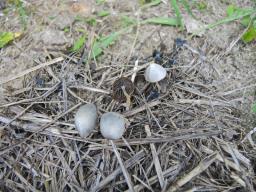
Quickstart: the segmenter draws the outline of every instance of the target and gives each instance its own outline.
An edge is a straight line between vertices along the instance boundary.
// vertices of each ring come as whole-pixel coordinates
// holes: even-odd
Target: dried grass
[[[0,84],[22,77],[27,79],[26,83],[34,81],[27,74],[39,75],[44,80],[43,84],[27,83],[23,90],[5,96],[8,104],[0,106],[4,112],[0,114],[0,139],[0,186],[2,191],[121,191],[129,190],[136,191],[253,191],[256,183],[253,167],[255,163],[255,145],[250,137],[254,132],[245,129],[246,122],[242,118],[243,113],[237,104],[238,96],[234,96],[233,92],[243,92],[244,87],[253,88],[255,84],[249,84],[234,90],[221,91],[212,83],[218,73],[211,65],[214,59],[208,57],[190,46],[184,46],[175,57],[177,63],[169,68],[168,77],[157,86],[144,83],[143,88],[139,88],[137,77],[141,76],[145,68],[153,59],[138,58],[134,60],[129,55],[128,64],[126,59],[105,60],[97,63],[96,69],[92,69],[89,64],[85,67],[75,63],[74,55],[69,55],[64,60],[60,58],[41,64],[5,81]],[[107,111],[117,111],[123,114],[129,122],[124,138],[113,142],[105,140],[97,130],[86,139],[80,138],[73,124],[74,113],[81,103],[95,102],[98,107],[99,115]],[[137,87],[136,91],[132,98],[132,107],[127,111],[125,105],[113,101],[110,94],[113,82],[121,74],[132,79]],[[160,88],[160,96],[151,101],[147,100],[150,90]],[[167,49],[163,65],[170,59],[172,48]]]

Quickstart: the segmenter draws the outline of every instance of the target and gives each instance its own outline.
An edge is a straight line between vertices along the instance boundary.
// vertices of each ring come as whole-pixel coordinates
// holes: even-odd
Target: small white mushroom
[[[75,124],[78,131],[81,137],[86,137],[94,130],[96,126],[97,116],[97,110],[95,105],[93,104],[88,104],[81,106],[78,110],[75,116]]]
[[[121,138],[125,130],[125,121],[124,117],[120,114],[115,112],[110,112],[103,114],[100,121],[100,129],[101,133],[105,138],[110,139],[117,139]]]
[[[161,66],[161,65],[153,63],[154,64],[151,64],[146,68],[144,76],[145,76],[145,80],[149,82],[154,83],[159,81],[165,78],[167,74],[166,69]]]

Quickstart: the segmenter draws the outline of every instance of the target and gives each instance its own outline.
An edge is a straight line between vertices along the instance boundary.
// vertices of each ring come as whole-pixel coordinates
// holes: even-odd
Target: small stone
[[[66,11],[67,12],[62,12],[54,18],[53,23],[55,25],[60,29],[62,30],[66,28],[66,27],[70,27],[73,23],[75,21],[75,17],[68,12]]]
[[[42,42],[46,45],[62,45],[68,43],[68,39],[65,36],[63,31],[61,31],[53,29],[46,29],[38,33],[33,35],[33,37],[35,41]]]

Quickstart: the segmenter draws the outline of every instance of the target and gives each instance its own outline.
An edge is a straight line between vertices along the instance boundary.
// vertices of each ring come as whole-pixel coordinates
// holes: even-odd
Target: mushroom
[[[161,65],[153,63],[154,64],[151,64],[146,68],[144,76],[145,76],[145,80],[151,83],[155,83],[158,82],[166,77],[167,74],[166,69],[161,66]]]
[[[100,129],[102,136],[108,139],[112,139],[112,140],[121,138],[125,130],[125,121],[124,117],[120,114],[115,112],[110,112],[103,114],[100,121]]]
[[[112,95],[113,99],[119,102],[127,101],[126,102],[128,110],[131,104],[131,95],[132,95],[134,91],[134,87],[133,82],[129,79],[125,77],[122,77],[118,79],[113,83],[112,90]]]
[[[75,116],[75,124],[78,131],[81,137],[86,137],[94,130],[96,126],[97,116],[97,110],[95,104],[87,104],[82,106],[78,109],[78,110]]]

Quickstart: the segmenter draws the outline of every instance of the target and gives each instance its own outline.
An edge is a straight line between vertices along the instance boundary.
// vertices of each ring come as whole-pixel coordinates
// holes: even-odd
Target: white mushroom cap
[[[121,138],[125,130],[125,120],[122,115],[118,114],[120,113],[113,112],[109,112],[104,114],[103,114],[100,121],[100,129],[101,133],[105,138],[110,139],[117,139]]]
[[[78,110],[75,116],[75,124],[78,131],[81,137],[86,137],[94,130],[96,126],[97,116],[97,110],[95,105],[93,104],[88,104],[81,106]]]
[[[167,74],[166,69],[161,66],[162,65],[156,64],[151,64],[146,68],[145,72],[144,77],[145,75],[145,80],[149,82],[154,83],[159,81],[165,78]]]

